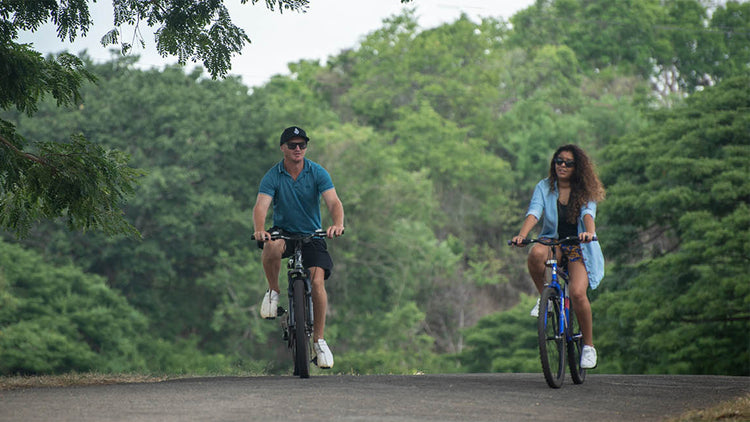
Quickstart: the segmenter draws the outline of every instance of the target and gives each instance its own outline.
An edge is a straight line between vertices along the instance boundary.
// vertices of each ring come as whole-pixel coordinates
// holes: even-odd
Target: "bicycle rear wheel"
[[[293,281],[293,287],[294,330],[292,330],[292,349],[294,361],[294,374],[302,378],[310,378],[310,340],[307,334],[305,319],[306,312],[305,305],[305,284],[302,278]]]
[[[540,301],[538,324],[538,339],[541,363],[546,382],[552,388],[560,388],[563,382],[566,368],[565,363],[565,331],[560,329],[560,323],[561,319],[560,310],[560,297],[555,289],[548,287],[543,290]]]
[[[581,331],[576,314],[571,306],[569,314],[568,331],[569,329],[567,346],[568,362],[572,379],[575,384],[581,384],[584,382],[586,375],[586,370],[581,367],[581,356],[583,345],[584,345]]]

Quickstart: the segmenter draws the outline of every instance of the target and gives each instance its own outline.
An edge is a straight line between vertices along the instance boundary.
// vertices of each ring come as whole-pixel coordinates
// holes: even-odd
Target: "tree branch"
[[[8,140],[4,137],[0,135],[0,142],[5,145],[17,154],[29,160],[43,165],[52,167],[54,170],[54,167],[50,166],[45,160],[37,156],[20,150]]]

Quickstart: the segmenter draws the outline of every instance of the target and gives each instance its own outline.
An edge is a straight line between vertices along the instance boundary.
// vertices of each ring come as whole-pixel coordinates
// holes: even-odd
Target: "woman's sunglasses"
[[[566,161],[561,158],[556,158],[554,161],[555,164],[569,168],[570,168],[574,167],[575,163],[575,161],[571,160]]]

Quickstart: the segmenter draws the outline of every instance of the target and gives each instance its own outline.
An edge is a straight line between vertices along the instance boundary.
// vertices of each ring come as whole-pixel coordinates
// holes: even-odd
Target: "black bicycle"
[[[279,305],[276,316],[282,316],[286,313],[286,318],[280,319],[283,332],[283,337],[292,353],[294,365],[294,375],[303,378],[310,378],[311,346],[314,320],[312,296],[312,289],[309,270],[303,268],[302,253],[302,245],[316,239],[326,238],[326,231],[318,230],[310,234],[294,234],[281,231],[270,232],[271,240],[283,239],[292,241],[294,245],[294,252],[290,257],[288,263],[288,286],[289,312]]]
[[[580,327],[574,311],[570,305],[568,286],[569,276],[567,266],[568,262],[566,256],[562,255],[562,261],[559,266],[555,252],[555,247],[563,244],[576,244],[580,242],[577,236],[572,236],[561,239],[524,239],[520,244],[527,245],[533,243],[539,243],[549,247],[549,258],[544,264],[551,269],[551,277],[542,292],[539,307],[539,315],[537,323],[540,359],[545,379],[550,388],[561,388],[564,379],[567,353],[567,362],[573,382],[577,384],[583,384],[586,376],[586,370],[581,367],[581,355],[584,344]],[[512,240],[507,243],[512,246]],[[595,236],[592,240],[598,240]]]

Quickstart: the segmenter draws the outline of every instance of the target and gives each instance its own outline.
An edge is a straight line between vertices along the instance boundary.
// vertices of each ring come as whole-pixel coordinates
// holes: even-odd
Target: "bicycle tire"
[[[546,382],[552,388],[561,388],[564,379],[566,368],[566,349],[565,344],[566,342],[565,333],[559,330],[561,318],[560,311],[560,297],[557,291],[550,287],[546,287],[541,294],[538,322],[538,339],[541,364]]]
[[[305,304],[305,284],[303,279],[300,278],[293,281],[293,290],[294,324],[292,347],[295,368],[293,373],[301,378],[310,378],[310,340],[307,334],[305,318],[306,313]]]
[[[572,380],[573,380],[574,384],[581,384],[585,381],[586,375],[586,370],[581,367],[581,354],[584,343],[579,323],[576,315],[571,306],[569,314],[568,331],[567,354],[568,352],[568,363]]]

